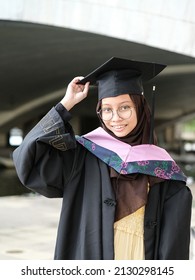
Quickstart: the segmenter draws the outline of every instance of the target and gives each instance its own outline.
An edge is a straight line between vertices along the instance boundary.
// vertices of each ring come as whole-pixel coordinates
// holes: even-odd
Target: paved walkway
[[[57,228],[61,205],[61,199],[50,199],[36,195],[28,195],[24,196],[9,196],[0,198],[0,259],[12,260],[19,259],[17,260],[32,259],[44,259],[48,260],[53,258]]]
[[[59,219],[61,204],[61,199],[49,199],[38,195],[30,194],[31,195],[14,196],[0,197],[0,260],[30,260],[35,259],[46,260],[53,259],[53,256],[57,231],[57,227]],[[194,198],[192,216],[192,226],[195,227],[195,186],[191,187]],[[194,240],[192,246],[195,253],[195,242]],[[195,259],[194,254],[191,258]]]

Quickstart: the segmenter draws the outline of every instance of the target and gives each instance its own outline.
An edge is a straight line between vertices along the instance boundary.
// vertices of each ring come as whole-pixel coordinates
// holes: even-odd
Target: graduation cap
[[[123,94],[143,94],[143,83],[147,82],[159,74],[166,66],[166,65],[154,63],[138,61],[120,58],[112,57],[89,74],[80,81],[79,80],[78,84],[83,84],[83,86],[86,82],[90,82],[90,85],[94,85],[98,86],[98,100],[108,97],[114,97]]]

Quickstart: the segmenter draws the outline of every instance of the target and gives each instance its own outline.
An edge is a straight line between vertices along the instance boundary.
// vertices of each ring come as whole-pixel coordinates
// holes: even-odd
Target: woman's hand
[[[77,82],[84,78],[82,77],[75,77],[68,85],[66,93],[64,97],[61,101],[61,103],[68,111],[76,104],[80,102],[85,98],[86,98],[88,93],[89,87],[89,83],[88,81],[85,85],[77,84]]]

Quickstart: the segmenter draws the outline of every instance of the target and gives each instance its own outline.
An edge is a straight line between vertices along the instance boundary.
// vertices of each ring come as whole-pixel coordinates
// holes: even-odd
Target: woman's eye
[[[130,109],[130,106],[126,105],[122,106],[119,108],[119,111],[125,111]]]
[[[112,111],[111,108],[104,108],[103,107],[102,112],[107,113],[108,113]]]

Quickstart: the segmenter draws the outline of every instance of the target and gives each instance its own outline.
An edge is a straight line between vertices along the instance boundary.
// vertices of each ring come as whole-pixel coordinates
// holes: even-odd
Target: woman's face
[[[106,127],[111,131],[118,137],[123,137],[127,135],[134,129],[137,124],[137,118],[135,106],[129,95],[130,94],[125,94],[115,97],[110,97],[102,99],[101,108],[102,114],[108,115],[112,114],[112,118],[109,120],[102,119]]]

